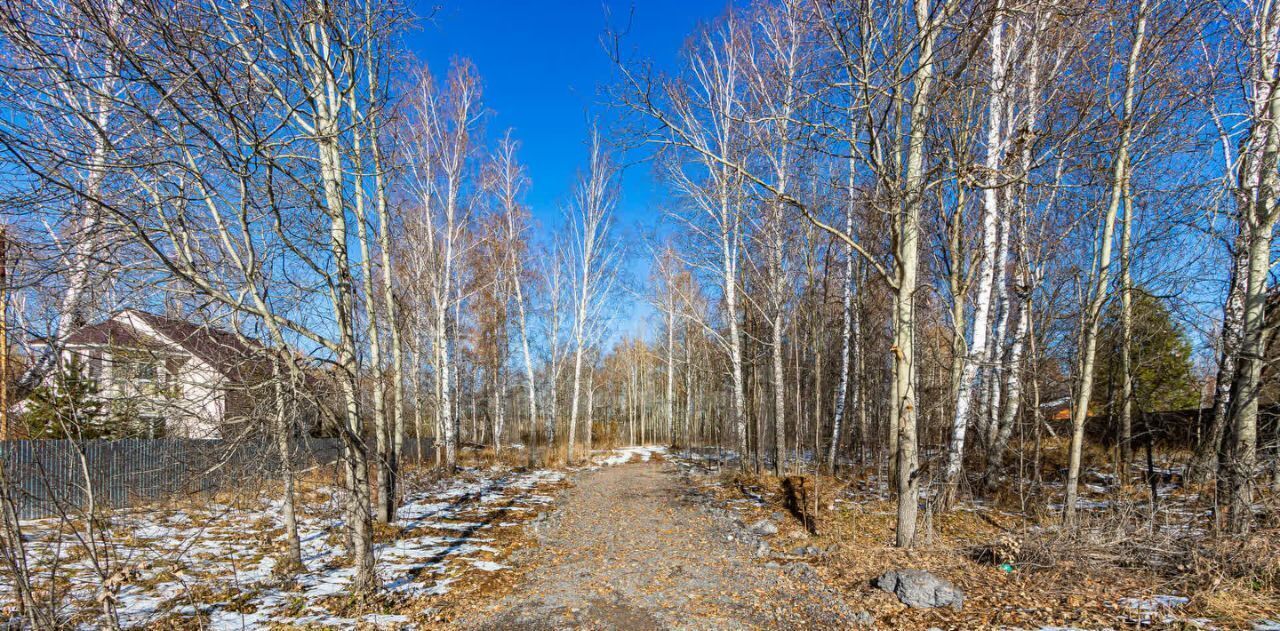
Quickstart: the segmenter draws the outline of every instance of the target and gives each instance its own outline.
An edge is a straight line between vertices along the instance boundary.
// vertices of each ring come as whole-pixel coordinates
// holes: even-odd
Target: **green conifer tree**
[[[84,371],[79,361],[73,360],[62,369],[54,374],[51,381],[38,387],[30,397],[30,407],[24,415],[28,436],[33,439],[80,439],[113,438],[106,407],[100,395],[100,389],[96,381]]]

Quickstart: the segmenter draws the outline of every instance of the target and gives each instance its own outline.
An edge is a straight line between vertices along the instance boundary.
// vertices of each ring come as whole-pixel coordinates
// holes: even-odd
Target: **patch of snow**
[[[1077,498],[1076,507],[1079,510],[1092,510],[1103,509],[1111,507],[1112,503],[1107,500],[1092,500],[1081,498]],[[1054,511],[1060,511],[1064,509],[1064,504],[1060,503],[1050,503],[1049,508]]]
[[[649,445],[647,446],[638,446],[626,447],[612,450],[608,455],[602,458],[593,459],[594,463],[601,466],[611,466],[628,463],[633,457],[637,457],[641,462],[648,462],[654,453],[665,454],[668,449],[664,446]]]
[[[1141,625],[1148,625],[1156,623],[1168,623],[1176,619],[1169,613],[1189,603],[1189,598],[1171,595],[1155,595],[1147,598],[1122,598],[1117,602],[1121,607],[1134,613],[1136,618],[1129,621]]]
[[[1189,603],[1189,599],[1185,597],[1169,595],[1157,595],[1147,598],[1125,598],[1118,601],[1121,606],[1131,610],[1140,611],[1157,611],[1182,607]]]
[[[404,629],[407,617],[381,614],[354,619],[331,615],[324,607],[324,599],[349,592],[356,570],[346,564],[342,547],[341,491],[333,486],[311,490],[298,515],[304,571],[285,584],[273,575],[277,564],[273,550],[281,523],[279,499],[261,498],[236,507],[215,503],[179,511],[116,511],[110,515],[113,557],[137,576],[117,592],[117,611],[123,628],[152,627],[161,617],[207,614],[212,630],[258,629],[272,623],[348,628],[364,625]],[[406,478],[406,500],[396,513],[404,529],[395,540],[375,544],[376,571],[384,590],[416,597],[445,594],[461,572],[501,572],[508,567],[492,559],[497,550],[484,544],[492,540],[477,535],[497,525],[518,525],[501,517],[509,511],[527,513],[553,499],[536,491],[543,485],[564,479],[559,471],[512,472],[467,470],[460,477],[414,488]],[[80,549],[76,539],[54,519],[24,521],[26,547],[37,577],[57,563],[59,573],[68,578],[67,608],[74,610],[96,612],[97,583],[90,560]],[[188,602],[195,588],[215,595],[216,602]],[[13,587],[0,580],[0,599],[11,599]],[[80,629],[97,628],[96,620],[86,620]],[[297,611],[298,618],[285,617],[284,611]],[[263,529],[275,531],[265,537]]]

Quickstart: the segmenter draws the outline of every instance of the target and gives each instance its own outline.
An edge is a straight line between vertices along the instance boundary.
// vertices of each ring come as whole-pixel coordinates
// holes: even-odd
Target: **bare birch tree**
[[[1144,66],[1146,31],[1149,14],[1149,0],[1141,0],[1136,10],[1136,19],[1124,75],[1124,85],[1118,135],[1112,159],[1107,206],[1101,212],[1096,277],[1089,288],[1090,293],[1086,312],[1082,315],[1083,321],[1080,345],[1079,380],[1072,403],[1072,435],[1065,495],[1064,520],[1072,524],[1076,519],[1078,487],[1085,426],[1091,404],[1097,339],[1102,309],[1108,297],[1115,224],[1123,200],[1125,187],[1129,174],[1131,145],[1134,133],[1135,96]]]
[[[536,437],[538,420],[537,393],[534,362],[530,347],[530,328],[526,305],[524,277],[528,268],[526,264],[525,251],[528,212],[522,207],[520,199],[528,183],[524,170],[516,158],[517,144],[508,132],[500,143],[493,159],[493,177],[505,229],[508,272],[516,310],[516,321],[526,384],[531,439]],[[533,446],[529,445],[530,459],[533,455]]]
[[[572,465],[575,461],[576,427],[578,423],[583,361],[602,303],[613,283],[617,252],[615,244],[611,242],[612,215],[618,194],[617,171],[612,159],[606,151],[599,130],[593,126],[588,143],[589,157],[588,170],[583,175],[575,191],[570,209],[570,256],[573,302],[572,332],[574,347],[574,360],[567,441],[567,461]]]

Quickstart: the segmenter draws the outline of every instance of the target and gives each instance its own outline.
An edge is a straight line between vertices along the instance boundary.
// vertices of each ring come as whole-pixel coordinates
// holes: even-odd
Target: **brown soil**
[[[622,629],[691,628],[695,629],[798,628],[851,628],[847,608],[839,598],[805,573],[786,566],[752,558],[737,525],[706,509],[669,464],[656,461],[609,467],[580,475],[575,486],[564,494],[553,517],[542,524],[542,546],[529,561],[531,568],[509,594],[455,622],[458,627],[475,629]]]

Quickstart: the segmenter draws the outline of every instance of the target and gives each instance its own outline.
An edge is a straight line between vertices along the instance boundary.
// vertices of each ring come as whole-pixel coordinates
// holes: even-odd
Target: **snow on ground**
[[[1191,601],[1186,597],[1171,595],[1156,595],[1145,598],[1122,598],[1118,605],[1132,613],[1128,622],[1135,624],[1146,626],[1158,623],[1165,624],[1172,624],[1178,621],[1178,617],[1174,615],[1174,611],[1187,605]]]
[[[643,446],[633,446],[604,451],[592,457],[592,462],[599,466],[611,466],[628,463],[633,457],[643,462],[649,461],[653,454],[665,454],[667,450],[666,446],[647,445]]]
[[[351,618],[335,615],[329,607],[342,605],[355,571],[344,562],[339,490],[324,486],[299,500],[299,532],[306,571],[286,581],[273,574],[283,533],[278,500],[254,499],[239,507],[212,503],[197,507],[116,513],[107,520],[113,580],[124,585],[115,596],[121,627],[144,628],[176,616],[189,618],[206,617],[208,629],[250,629],[270,622],[351,628],[359,624],[400,628],[409,621],[403,616],[380,614]],[[509,518],[553,501],[538,488],[564,478],[562,473],[542,470],[517,473],[496,469],[466,471],[456,478],[434,483],[406,481],[406,496],[398,514],[398,532],[376,538],[376,572],[385,592],[395,597],[410,598],[442,594],[466,572],[496,572],[507,568],[495,559],[498,550],[491,546],[493,529],[520,525]],[[63,613],[69,627],[96,628],[100,580],[78,539],[56,520],[35,520],[23,523],[30,564],[37,579],[46,582],[53,572],[69,586]],[[12,581],[0,581],[0,600],[12,602]]]

